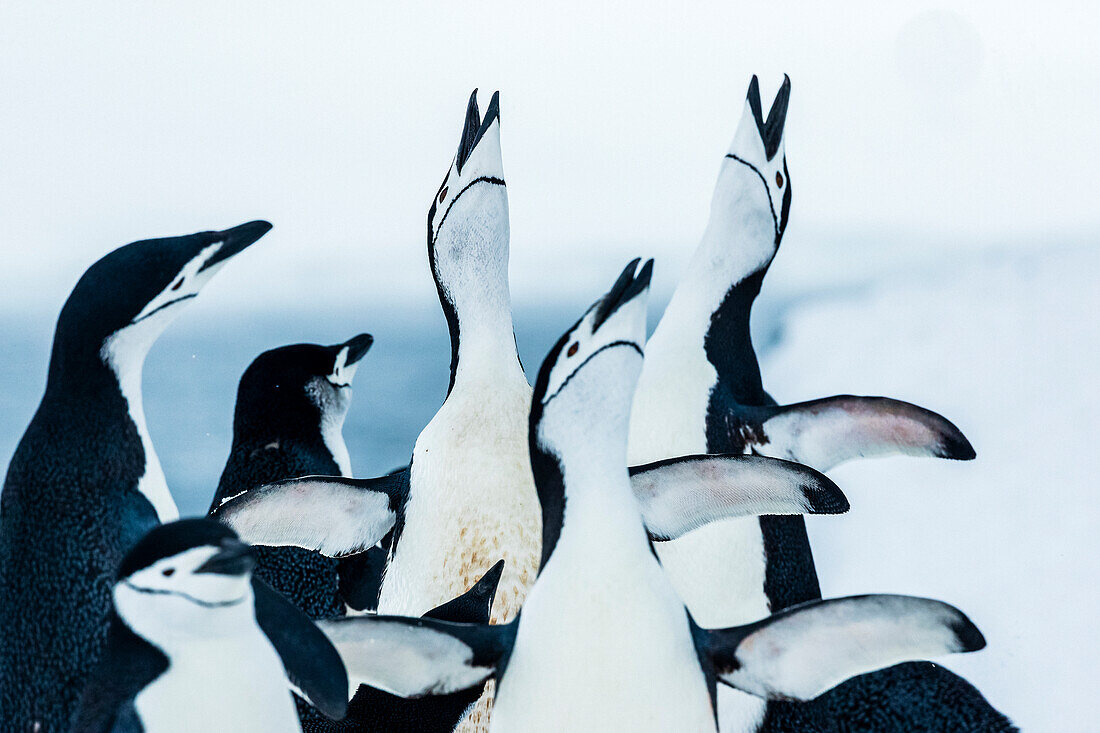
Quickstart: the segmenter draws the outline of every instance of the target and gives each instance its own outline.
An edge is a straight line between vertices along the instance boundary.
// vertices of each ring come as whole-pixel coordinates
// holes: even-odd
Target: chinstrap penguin
[[[182,733],[201,730],[231,733],[297,733],[300,729],[291,690],[297,691],[334,718],[342,717],[347,704],[347,676],[338,654],[310,619],[262,581],[252,577],[253,553],[228,527],[207,519],[185,519],[152,529],[122,560],[114,587],[107,646],[84,694],[72,733]]]
[[[374,341],[365,333],[335,345],[295,344],[264,351],[249,366],[240,379],[234,417],[232,447],[212,504],[211,510],[227,499],[274,481],[306,475],[351,475],[350,457],[341,430],[352,399],[352,382],[359,365]],[[352,607],[360,608],[362,596],[376,596],[386,555],[378,547],[339,561],[317,553],[293,547],[256,547],[256,577],[263,579],[313,619],[344,615],[347,601],[343,592],[351,584]],[[335,724],[300,701],[303,726],[308,731],[331,729]]]
[[[0,726],[4,730],[66,731],[80,688],[105,636],[112,575],[126,550],[154,525],[178,516],[148,432],[142,404],[141,382],[144,359],[152,343],[222,266],[272,228],[268,222],[255,221],[226,230],[135,242],[113,251],[88,268],[74,288],[58,317],[44,396],[9,465],[0,503]]]
[[[780,407],[764,389],[749,329],[751,307],[783,236],[791,207],[791,183],[785,153],[784,128],[791,84],[785,79],[765,119],[757,79],[753,76],[738,129],[721,166],[705,234],[649,343],[632,414],[629,451],[631,461],[655,460],[685,452],[753,453],[791,459],[823,471],[849,459],[895,454],[970,460],[976,453],[954,424],[936,413],[911,404],[882,397],[837,396]],[[822,597],[802,516],[768,517],[723,522],[657,549],[662,562],[695,618],[706,625],[738,624],[793,605]],[[937,728],[936,719],[928,716],[943,691],[940,720],[953,715],[1001,730],[1008,723],[969,685],[942,668],[923,663],[929,679],[925,693],[913,689],[913,670],[885,671],[840,687],[821,700],[820,729],[879,729],[905,717],[904,709],[912,707],[913,715],[900,729]],[[804,730],[814,707],[768,702],[733,691],[722,691],[720,708],[724,731],[769,730]],[[837,698],[867,684],[864,703],[851,696],[849,714],[836,717]],[[799,719],[790,726],[783,722],[787,709]]]
[[[637,261],[631,263],[609,292],[559,340],[543,363],[534,391],[529,423],[531,463],[543,512],[543,546],[539,575],[517,619],[502,625],[460,624],[392,616],[362,616],[318,622],[343,657],[350,678],[411,698],[468,689],[494,677],[498,684],[491,725],[492,731],[715,731],[714,694],[718,681],[766,698],[809,699],[849,676],[916,656],[975,650],[985,645],[980,633],[960,611],[938,601],[900,596],[863,596],[810,603],[736,628],[704,629],[695,624],[651,551],[655,526],[669,540],[714,519],[765,510],[805,511],[808,492],[819,495],[828,511],[847,508],[837,488],[813,470],[761,457],[689,458],[650,470],[677,474],[640,491],[626,465],[627,430],[632,396],[642,362],[650,262],[636,273]],[[770,468],[788,480],[772,484],[740,480],[720,489],[698,483],[714,462]]]

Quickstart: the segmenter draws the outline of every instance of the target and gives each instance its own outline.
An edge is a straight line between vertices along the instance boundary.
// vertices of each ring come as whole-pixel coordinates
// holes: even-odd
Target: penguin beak
[[[493,122],[499,118],[499,92],[494,92],[483,119],[479,117],[478,107],[476,98],[477,90],[475,89],[471,95],[468,105],[465,122],[456,159],[456,170],[461,175],[463,166],[468,162],[473,152]]]
[[[348,349],[345,365],[349,366],[358,362],[369,350],[373,343],[373,338],[370,334],[364,333],[356,336],[344,343],[341,347]]]
[[[652,274],[653,260],[647,260],[635,278],[635,271],[641,258],[636,258],[628,264],[608,293],[604,297],[597,308],[592,328],[594,333],[615,312],[624,305],[645,291],[649,286]]]
[[[202,265],[200,272],[214,265],[221,263],[239,253],[258,240],[272,228],[272,224],[262,220],[256,220],[219,232],[211,233],[211,241],[222,240],[223,244],[213,256]]]
[[[237,539],[226,539],[221,542],[219,551],[195,570],[195,574],[207,573],[236,576],[243,575],[251,571],[255,564],[254,552],[251,546]]]
[[[750,83],[747,95],[747,100],[751,109],[759,133],[765,148],[766,155],[769,161],[774,157],[782,138],[790,95],[790,81],[789,76],[785,75],[784,80],[774,100],[766,120],[763,118],[758,78],[754,75]]]

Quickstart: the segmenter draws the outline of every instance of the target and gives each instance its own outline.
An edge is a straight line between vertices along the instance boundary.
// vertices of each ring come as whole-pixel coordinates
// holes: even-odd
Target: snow
[[[1098,609],[1097,476],[1100,456],[1092,443],[1100,432],[1100,390],[1095,365],[1100,353],[1096,314],[1100,250],[1080,247],[937,260],[942,264],[875,277],[863,286],[823,297],[797,300],[781,317],[780,341],[761,359],[766,388],[782,403],[839,393],[880,394],[909,400],[945,414],[961,428],[977,449],[977,460],[968,463],[902,458],[853,462],[831,472],[853,506],[848,516],[810,519],[810,534],[825,596],[870,592],[899,592],[936,597],[958,605],[980,626],[989,642],[985,651],[941,660],[978,686],[992,702],[1027,731],[1076,731],[1094,729],[1100,679],[1092,670],[1098,650],[1092,622]]]

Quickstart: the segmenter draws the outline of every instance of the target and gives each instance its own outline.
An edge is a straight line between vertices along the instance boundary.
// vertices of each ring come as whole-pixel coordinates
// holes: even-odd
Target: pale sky
[[[434,297],[423,254],[426,209],[453,156],[470,89],[502,92],[502,141],[511,202],[513,290],[533,296],[561,287],[600,290],[622,259],[656,253],[671,278],[703,230],[717,167],[736,126],[749,77],[757,72],[769,101],[785,71],[793,81],[786,145],[795,199],[786,241],[871,235],[885,248],[940,239],[959,247],[1020,240],[1091,240],[1100,230],[1098,207],[1100,68],[1094,35],[1100,13],[1087,2],[958,2],[947,8],[919,2],[761,3],[709,2],[400,3],[239,1],[49,3],[7,0],[0,7],[0,211],[5,261],[0,277],[4,311],[39,305],[55,311],[83,267],[111,248],[139,238],[180,234],[266,217],[276,229],[211,286],[212,297],[287,304],[311,297],[324,282],[326,298],[381,291],[420,301]],[[609,260],[594,273],[582,264]]]

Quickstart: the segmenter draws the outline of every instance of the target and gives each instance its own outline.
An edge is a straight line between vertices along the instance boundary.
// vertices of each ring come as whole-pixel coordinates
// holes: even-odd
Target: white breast
[[[135,706],[147,733],[186,733],[221,730],[237,733],[301,733],[296,711],[280,659],[268,640],[257,628],[254,634],[189,642],[186,648],[170,654],[171,663],[168,670],[137,696]]]
[[[718,377],[712,365],[706,361],[702,331],[670,326],[658,329],[650,340],[632,410],[629,450],[630,464],[635,465],[683,455],[707,452],[706,419],[710,393]],[[677,540],[656,544],[657,553],[675,590],[701,626],[715,628],[744,624],[763,618],[771,612],[764,589],[765,571],[764,544],[758,518],[724,520],[699,529]],[[723,733],[756,729],[764,717],[764,700],[719,685],[719,703]],[[669,323],[696,323],[697,319],[677,319],[673,303],[669,305]]]
[[[127,403],[129,415],[135,426],[141,442],[145,459],[144,472],[138,483],[138,489],[152,505],[160,522],[165,523],[179,519],[179,512],[168,488],[164,474],[150,437],[143,409],[142,390],[142,375],[145,354],[162,327],[152,319],[147,320],[118,332],[103,345],[102,354],[104,360],[116,375],[121,392]]]
[[[505,565],[494,606],[493,620],[497,622],[514,617],[537,573],[541,541],[541,513],[530,467],[527,434],[531,391],[525,380],[520,385],[513,380],[512,389],[500,383],[469,390],[457,388],[417,440],[410,474],[411,496],[406,508],[404,530],[383,582],[378,612],[420,615],[468,590],[494,563],[503,558]]]
[[[579,731],[686,731],[715,731],[714,719],[706,684],[693,644],[685,611],[656,562],[650,557],[639,563],[637,554],[615,552],[615,556],[595,556],[560,542],[524,607],[514,650],[499,690],[490,723],[493,733]]]

